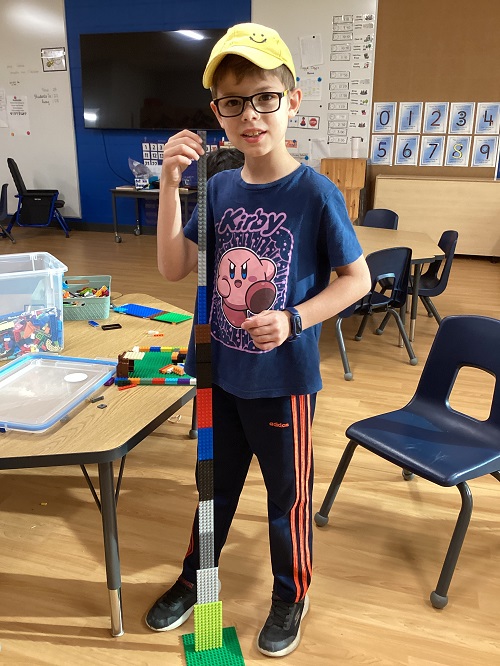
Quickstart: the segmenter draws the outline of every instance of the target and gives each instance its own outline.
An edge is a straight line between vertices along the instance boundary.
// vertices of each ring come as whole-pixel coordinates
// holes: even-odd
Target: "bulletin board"
[[[65,217],[80,217],[80,207],[76,153],[64,14],[64,0],[40,0],[30,6],[18,0],[2,0],[0,7],[0,183],[8,183],[8,210],[11,214],[17,209],[16,190],[7,166],[7,158],[12,157],[16,162],[27,187],[33,189],[57,189],[66,204],[62,212]]]
[[[304,93],[299,113],[290,122],[287,137],[288,149],[300,160],[316,168],[322,158],[368,157],[375,51],[377,0],[317,0],[307,5],[295,6],[287,0],[252,0],[252,21],[276,29],[289,47],[295,63],[299,86]]]
[[[500,59],[500,41],[497,34],[500,21],[500,3],[491,1],[473,4],[468,0],[422,0],[410,4],[395,0],[379,0],[377,22],[377,50],[373,94],[374,105],[395,104],[394,127],[386,136],[394,142],[391,164],[370,164],[367,173],[367,183],[373,192],[376,175],[446,178],[468,178],[493,179],[497,170],[499,137],[500,79],[497,73],[497,64]],[[409,134],[399,120],[412,109],[421,112],[421,122]],[[438,112],[443,123],[434,126],[425,119],[438,120]],[[375,128],[372,139],[378,142],[380,135]],[[373,123],[378,113],[372,110]],[[413,161],[403,159],[411,154]],[[391,152],[389,143],[383,147]]]

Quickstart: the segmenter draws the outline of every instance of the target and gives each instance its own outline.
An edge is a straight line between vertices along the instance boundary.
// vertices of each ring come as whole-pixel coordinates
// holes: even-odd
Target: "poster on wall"
[[[396,102],[390,102],[386,103],[378,102],[373,104],[373,133],[393,133],[395,130],[396,108]]]
[[[445,135],[433,136],[423,135],[421,141],[420,166],[426,166],[441,167],[443,164],[444,157]]]
[[[425,106],[423,124],[423,134],[445,134],[448,122],[449,102],[426,102]]]
[[[372,143],[370,157],[370,162],[371,164],[392,166],[392,162],[394,139],[394,135],[390,134],[386,135],[372,135]]]
[[[450,106],[449,128],[448,131],[449,134],[472,134],[473,128],[475,102],[459,103],[452,102]]]
[[[396,165],[402,165],[417,166],[418,153],[420,137],[417,135],[397,135],[396,139],[394,163]]]
[[[8,123],[12,136],[30,136],[30,121],[28,107],[27,95],[7,95],[7,113]]]
[[[56,48],[45,48],[41,49],[41,53],[42,67],[44,72],[57,71],[66,71],[67,68],[66,59],[65,47],[58,47]]]
[[[480,102],[477,104],[475,134],[498,134],[500,126],[500,103]]]
[[[448,135],[447,140],[445,158],[445,166],[462,167],[467,167],[469,164],[469,159],[471,143],[471,136],[460,136]]]
[[[399,105],[398,128],[398,133],[418,133],[420,132],[422,117],[422,102],[401,102]]]
[[[475,136],[472,153],[471,167],[494,167],[496,163],[498,149],[499,137],[497,136]]]

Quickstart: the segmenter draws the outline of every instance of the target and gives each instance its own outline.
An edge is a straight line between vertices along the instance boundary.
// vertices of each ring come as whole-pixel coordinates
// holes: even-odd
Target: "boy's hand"
[[[197,161],[204,153],[201,138],[196,134],[188,130],[183,130],[170,138],[164,146],[163,161],[161,177],[162,185],[170,187],[177,188],[180,184],[183,171],[191,164],[193,160]]]
[[[288,313],[280,310],[265,310],[260,313],[246,319],[242,324],[241,328],[248,332],[257,348],[266,351],[272,350],[280,345],[290,337],[290,319]]]

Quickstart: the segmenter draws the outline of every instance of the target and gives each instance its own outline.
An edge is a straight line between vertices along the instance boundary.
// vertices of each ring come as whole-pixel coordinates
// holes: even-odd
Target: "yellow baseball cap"
[[[210,55],[203,77],[203,86],[207,89],[211,87],[215,71],[224,57],[229,54],[236,54],[252,62],[259,67],[267,70],[274,69],[282,65],[287,66],[295,79],[296,75],[293,60],[289,49],[276,31],[270,28],[254,23],[242,23],[234,26],[216,43]]]

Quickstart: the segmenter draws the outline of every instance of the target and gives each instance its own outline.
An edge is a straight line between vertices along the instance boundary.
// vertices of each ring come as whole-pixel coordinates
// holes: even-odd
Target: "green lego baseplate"
[[[223,629],[223,647],[200,651],[195,651],[195,637],[194,633],[188,634],[182,636],[184,647],[187,666],[244,666],[245,663],[243,657],[237,636],[235,627],[227,627]]]
[[[134,360],[134,370],[127,375],[132,378],[164,378],[168,375],[160,373],[160,369],[172,364],[172,352],[144,352],[143,358]],[[190,378],[191,376],[185,373],[184,378]]]
[[[192,319],[192,315],[186,315],[178,313],[170,312],[164,312],[161,314],[157,315],[152,318],[155,321],[161,321],[173,324],[178,324],[178,323]]]

